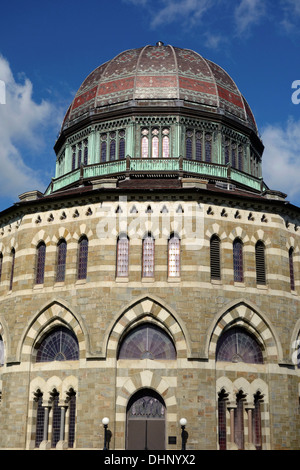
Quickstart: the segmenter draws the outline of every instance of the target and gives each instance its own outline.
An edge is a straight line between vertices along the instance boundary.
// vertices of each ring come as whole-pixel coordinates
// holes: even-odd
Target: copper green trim
[[[45,194],[49,194],[77,182],[82,178],[84,179],[100,177],[104,177],[109,175],[130,173],[175,172],[185,174],[191,174],[208,178],[220,179],[235,182],[258,191],[262,190],[262,179],[251,176],[229,166],[199,161],[183,159],[181,158],[149,159],[133,158],[127,157],[127,159],[94,164],[89,165],[73,171],[63,176],[57,178],[53,178],[51,184],[47,189]]]

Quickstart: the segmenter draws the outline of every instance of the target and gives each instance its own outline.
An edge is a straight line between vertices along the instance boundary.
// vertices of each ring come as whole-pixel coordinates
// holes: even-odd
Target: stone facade
[[[3,257],[1,284],[1,334],[5,348],[5,364],[1,369],[2,389],[1,412],[1,448],[34,448],[36,417],[34,394],[38,388],[43,391],[45,405],[54,387],[60,394],[61,406],[70,385],[77,393],[75,448],[101,448],[103,441],[102,417],[110,417],[111,449],[126,448],[126,408],[130,397],[138,390],[145,388],[156,390],[163,398],[166,406],[166,449],[180,448],[180,433],[179,418],[187,418],[188,449],[218,449],[218,426],[217,395],[223,388],[227,393],[227,448],[230,444],[230,409],[234,406],[234,395],[241,389],[245,395],[245,449],[248,444],[247,410],[253,409],[253,395],[258,391],[263,395],[262,410],[262,445],[264,449],[298,449],[300,432],[299,399],[300,374],[293,358],[293,344],[299,336],[299,237],[294,224],[288,224],[286,215],[280,211],[276,199],[262,203],[240,199],[233,202],[230,194],[224,192],[220,197],[206,189],[199,191],[189,185],[188,191],[170,191],[165,198],[157,191],[128,197],[122,213],[117,210],[124,195],[118,190],[65,198],[24,203],[22,214],[19,208],[10,224],[3,226],[0,246]],[[149,321],[164,327],[173,339],[178,359],[171,361],[118,359],[117,352],[123,333],[131,326],[141,321]],[[216,345],[222,330],[233,322],[242,325],[258,337],[263,348],[264,364],[216,362]],[[80,354],[79,361],[34,363],[34,347],[41,335],[55,324],[65,324],[74,331],[78,339]],[[131,235],[128,278],[116,279],[116,244],[119,231],[130,230],[137,219],[139,225],[134,234],[156,229],[155,252],[155,277],[146,280],[141,277],[142,236]],[[177,226],[177,209],[180,204],[184,215],[198,207],[200,222],[193,222],[203,242],[194,247],[192,238],[181,237],[181,269],[179,278],[168,279],[167,234],[161,228],[169,226],[169,233]],[[232,244],[237,235],[244,243],[244,283],[233,283]],[[221,241],[221,281],[211,281],[209,244],[212,234],[217,234]],[[77,246],[82,233],[89,239],[88,272],[86,280],[76,280]],[[265,286],[257,286],[255,275],[255,243],[262,239],[266,247],[267,282]],[[67,242],[66,278],[62,283],[55,283],[57,243],[62,236]],[[36,248],[42,239],[46,245],[45,279],[43,284],[35,285]],[[294,247],[295,289],[291,292],[288,257],[288,249]],[[103,236],[105,206],[110,207],[115,229]],[[10,252],[13,247],[16,253],[12,290],[9,286],[11,265]],[[130,213],[133,204],[140,215],[150,204],[153,212],[142,217]],[[176,444],[168,444],[168,436],[177,436]],[[162,205],[168,205],[169,213],[161,213]],[[48,432],[51,437],[51,411]],[[62,211],[66,217],[61,221]]]
[[[90,74],[79,89],[67,113],[54,148],[57,158],[55,175],[44,194],[34,190],[22,194],[18,203],[0,213],[0,449],[102,449],[106,442],[112,450],[138,448],[181,450],[181,417],[186,419],[185,437],[187,449],[299,449],[300,435],[300,330],[299,307],[300,273],[299,242],[299,209],[288,202],[283,194],[268,188],[261,175],[263,148],[251,110],[233,81],[224,70],[192,51],[165,46],[161,43],[122,53]],[[143,259],[144,236],[152,235],[151,247]],[[132,342],[125,355],[118,354],[130,337]],[[137,354],[131,352],[144,341],[148,344]],[[101,421],[104,417],[109,418],[107,433]],[[58,266],[62,266],[64,275],[57,278]],[[119,253],[122,238],[126,254]],[[70,347],[70,356],[59,348]],[[150,346],[149,334],[156,338]],[[171,238],[176,238],[171,252]],[[159,354],[153,351],[160,344]]]

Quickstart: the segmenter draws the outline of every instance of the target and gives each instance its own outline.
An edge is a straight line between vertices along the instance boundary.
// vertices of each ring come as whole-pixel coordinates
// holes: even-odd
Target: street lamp
[[[108,450],[107,447],[107,429],[109,422],[109,418],[105,417],[102,419],[102,423],[104,427],[104,446],[103,450]]]
[[[181,437],[182,445],[181,450],[186,450],[186,442],[187,434],[185,430],[185,427],[187,423],[187,420],[185,418],[181,418],[179,422],[180,423],[182,432],[181,433]]]

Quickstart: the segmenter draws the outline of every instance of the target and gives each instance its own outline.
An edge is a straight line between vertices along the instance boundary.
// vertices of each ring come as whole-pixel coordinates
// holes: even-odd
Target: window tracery
[[[72,331],[65,327],[56,327],[46,336],[38,346],[36,357],[36,362],[50,362],[54,361],[79,360],[79,350],[78,341],[75,335]]]
[[[148,323],[137,327],[130,331],[128,334],[123,340],[120,347],[118,358],[121,359],[148,359],[157,360],[161,359],[170,360],[176,359],[176,351],[173,342],[167,333],[154,325]]]

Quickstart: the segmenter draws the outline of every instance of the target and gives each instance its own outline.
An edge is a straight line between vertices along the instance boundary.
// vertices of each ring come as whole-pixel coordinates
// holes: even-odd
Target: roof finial
[[[165,44],[161,41],[158,41],[156,44],[156,46],[162,46]]]

